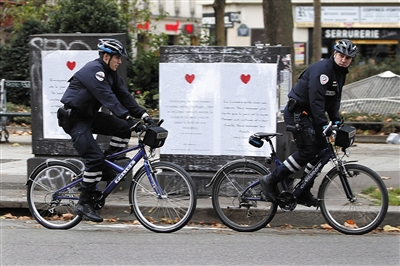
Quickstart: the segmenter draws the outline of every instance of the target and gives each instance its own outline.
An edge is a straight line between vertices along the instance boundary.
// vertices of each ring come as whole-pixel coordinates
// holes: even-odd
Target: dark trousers
[[[99,134],[113,136],[125,139],[130,139],[131,133],[127,122],[112,115],[100,112],[94,117],[89,118],[76,116],[70,133],[69,133],[72,139],[74,148],[76,149],[78,153],[83,159],[85,164],[83,188],[94,191],[96,183],[101,180],[104,158],[104,154],[92,134]]]
[[[290,155],[283,163],[272,172],[273,179],[279,182],[285,179],[291,174],[296,172],[309,163],[311,163],[306,167],[310,167],[318,162],[317,161],[316,157],[318,153],[322,148],[326,147],[326,142],[322,135],[322,130],[318,128],[317,129],[308,115],[300,115],[300,122],[303,126],[302,130],[293,134],[294,139],[297,147],[297,151]],[[284,120],[286,125],[295,125],[294,114],[287,109],[287,106],[284,111]]]

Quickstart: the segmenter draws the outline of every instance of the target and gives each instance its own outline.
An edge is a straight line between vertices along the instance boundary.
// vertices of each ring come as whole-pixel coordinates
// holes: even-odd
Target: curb
[[[322,215],[321,211],[314,208],[310,208],[298,205],[294,211],[290,212],[284,212],[278,209],[277,213],[270,223],[273,227],[289,225],[295,226],[312,227],[319,226],[327,223]],[[115,199],[108,203],[106,202],[105,206],[98,212],[100,216],[106,219],[114,218],[121,221],[132,221],[136,220],[135,214],[130,214],[129,202],[126,195],[117,197],[121,203],[115,203]],[[2,191],[9,195],[2,195],[2,199],[0,202],[0,207],[3,212],[7,212],[7,209],[18,209],[29,213],[27,200],[21,201],[21,199],[26,199],[26,190],[15,190],[7,189],[3,187]],[[216,215],[211,205],[211,199],[198,199],[198,204],[191,220],[192,223],[207,224],[211,224],[222,223]],[[400,207],[390,207],[380,227],[385,225],[400,226]]]

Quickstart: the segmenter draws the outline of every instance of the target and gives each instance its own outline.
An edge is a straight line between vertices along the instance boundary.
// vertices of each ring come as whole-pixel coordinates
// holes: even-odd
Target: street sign
[[[240,12],[226,12],[224,18],[225,28],[233,28],[234,26],[234,22],[240,23],[240,17],[239,19]],[[204,13],[202,19],[202,27],[205,28],[214,28],[215,26],[215,14],[213,13]]]

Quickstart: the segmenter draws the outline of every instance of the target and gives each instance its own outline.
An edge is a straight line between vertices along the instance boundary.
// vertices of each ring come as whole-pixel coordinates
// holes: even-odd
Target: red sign
[[[184,30],[188,35],[189,33],[189,35],[194,33],[194,25],[192,24],[185,24],[184,26]]]
[[[143,24],[138,23],[137,26],[138,29],[145,30],[149,30],[149,22],[148,21]]]
[[[173,31],[177,32],[179,28],[180,23],[179,19],[177,22],[176,20],[176,24],[165,24],[165,29],[168,31]]]

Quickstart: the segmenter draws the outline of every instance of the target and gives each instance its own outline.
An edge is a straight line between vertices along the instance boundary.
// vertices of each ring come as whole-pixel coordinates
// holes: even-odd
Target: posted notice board
[[[208,155],[237,155],[264,156],[268,149],[258,149],[247,143],[251,134],[258,132],[276,132],[276,116],[278,111],[277,102],[277,64],[273,63],[160,63],[160,118],[165,120],[163,126],[170,132],[165,144],[161,149],[161,154]]]
[[[54,51],[41,51],[42,61],[42,75],[43,85],[42,89],[43,111],[43,137],[46,139],[70,139],[70,136],[64,132],[62,128],[58,126],[57,113],[58,108],[62,106],[60,100],[69,84],[68,81],[73,75],[77,71],[90,61],[98,58],[98,54],[97,50],[90,50],[86,51],[80,50],[56,50]]]

